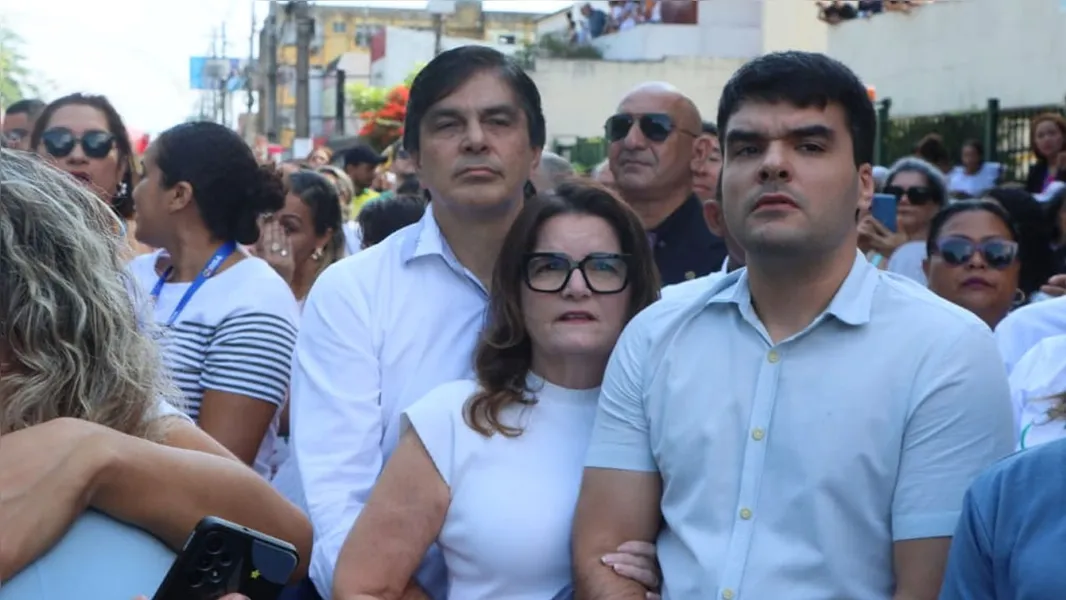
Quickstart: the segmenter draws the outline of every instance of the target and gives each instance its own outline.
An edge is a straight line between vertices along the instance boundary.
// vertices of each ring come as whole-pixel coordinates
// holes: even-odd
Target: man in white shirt
[[[644,598],[645,590],[624,581],[599,562],[599,556],[626,540],[656,541],[665,598],[741,600],[854,598],[885,600],[936,599],[965,490],[980,470],[1012,451],[1014,440],[1007,378],[990,331],[979,319],[913,283],[875,268],[857,251],[856,209],[873,196],[872,157],[876,118],[864,85],[845,65],[818,53],[785,52],[765,55],[740,68],[723,90],[717,122],[724,137],[723,206],[728,228],[745,252],[746,267],[719,278],[705,278],[703,291],[666,296],[633,319],[620,337],[607,368],[574,525],[574,558],[578,598],[621,600]]]
[[[545,141],[545,123],[539,94],[533,81],[512,61],[493,49],[466,45],[440,54],[419,73],[411,88],[405,124],[404,145],[418,166],[419,177],[433,199],[420,222],[329,268],[319,277],[306,302],[295,353],[292,386],[293,444],[315,533],[310,572],[317,589],[327,600],[331,595],[333,572],[341,546],[370,493],[382,467],[397,443],[400,413],[441,383],[473,376],[472,353],[484,321],[490,276],[503,238],[521,208]],[[424,569],[418,585],[434,597],[443,598],[442,575]],[[442,566],[427,559],[427,569]]]

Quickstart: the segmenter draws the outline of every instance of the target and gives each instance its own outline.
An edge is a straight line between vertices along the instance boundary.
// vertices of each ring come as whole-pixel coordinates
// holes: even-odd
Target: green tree
[[[386,105],[389,92],[394,88],[373,86],[361,82],[356,82],[345,85],[346,97],[354,113],[359,116],[369,111],[379,111]],[[415,77],[425,64],[418,64],[414,70],[405,78],[403,85],[409,88]]]
[[[36,88],[29,82],[29,71],[25,64],[25,57],[22,53],[23,40],[13,31],[4,25],[0,23],[0,106],[6,106],[22,98],[28,93],[32,94],[36,92]]]

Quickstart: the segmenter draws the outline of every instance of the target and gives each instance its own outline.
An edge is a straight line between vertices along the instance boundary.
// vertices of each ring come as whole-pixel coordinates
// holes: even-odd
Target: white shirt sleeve
[[[157,398],[157,401],[154,410],[153,419],[157,419],[173,417],[181,418],[191,423],[192,419],[184,412],[176,406],[171,403],[164,397]]]
[[[384,428],[380,404],[380,369],[368,298],[352,281],[350,265],[343,261],[330,267],[319,276],[307,299],[296,344],[291,389],[292,450],[298,464],[314,532],[314,543],[310,565],[310,577],[318,590],[326,599],[331,596],[334,567],[345,539],[364,505],[382,468],[381,442]]]
[[[476,383],[468,381],[459,381],[443,384],[434,389],[403,412],[401,420],[401,436],[409,428],[414,430],[441,477],[448,486],[452,487],[454,470],[457,463],[462,464],[462,457],[457,455],[461,449],[456,433],[466,426],[463,411],[467,402],[477,389]]]
[[[650,359],[650,343],[644,330],[644,324],[650,314],[646,312],[634,318],[623,331],[609,359],[600,395],[594,427],[586,459],[586,467],[652,472],[658,472],[658,467],[652,454],[649,425],[644,405],[645,394],[644,369]]]
[[[905,428],[897,481],[891,509],[893,539],[901,540],[951,536],[956,527],[966,490],[981,471],[1013,451],[1015,438],[1009,389],[1006,373],[991,333],[981,324],[971,323],[955,335],[942,335],[921,362],[912,391],[912,403]]]

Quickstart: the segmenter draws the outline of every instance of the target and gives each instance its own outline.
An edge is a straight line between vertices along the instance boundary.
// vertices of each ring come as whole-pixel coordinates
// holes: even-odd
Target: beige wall
[[[1066,69],[1062,66],[1066,48],[1066,14],[1059,10],[1059,0],[946,0],[912,10],[911,14],[889,13],[830,27],[828,53],[849,65],[868,84],[876,87],[879,98],[891,98],[893,115],[920,115],[984,108],[989,97],[998,97],[1005,108],[1061,103],[1066,89]]]
[[[811,3],[794,0],[763,0],[762,15],[762,51],[766,53],[785,50],[801,50],[826,53],[828,43],[829,26],[817,18],[817,10]]]
[[[705,120],[714,120],[722,86],[745,59],[669,58],[662,61],[634,62],[617,62],[586,60],[562,60],[538,59],[535,71],[530,73],[540,90],[546,119],[549,143],[559,137],[602,137],[604,120],[612,114],[623,95],[641,83],[649,81],[663,81],[675,85],[695,102]]]

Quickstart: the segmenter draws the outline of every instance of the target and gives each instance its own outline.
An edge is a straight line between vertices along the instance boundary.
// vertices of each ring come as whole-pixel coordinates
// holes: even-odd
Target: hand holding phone
[[[870,213],[873,217],[890,231],[894,233],[898,231],[897,218],[897,212],[898,200],[896,196],[889,194],[884,194],[878,193],[873,196]]]
[[[294,545],[215,517],[206,517],[197,526],[174,562],[152,600],[235,600],[226,594],[258,600],[277,600],[297,566],[299,558]]]

